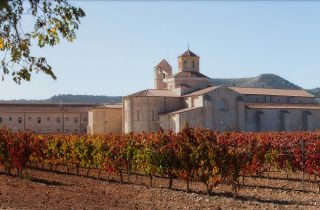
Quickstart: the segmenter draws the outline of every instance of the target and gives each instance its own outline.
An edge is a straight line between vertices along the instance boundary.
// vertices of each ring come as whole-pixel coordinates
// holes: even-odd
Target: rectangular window
[[[154,109],[153,111],[152,109],[152,121],[155,121]]]
[[[47,117],[47,121],[50,121],[50,117]]]
[[[140,120],[139,111],[138,109],[137,111],[137,121],[139,121]]]
[[[42,123],[41,122],[41,117],[38,117],[37,120],[38,124]]]
[[[74,123],[77,124],[78,122],[78,118],[76,117],[74,117]]]
[[[9,121],[12,121],[12,117],[9,117]]]
[[[56,121],[59,125],[61,120],[60,118],[61,117],[57,117],[56,120]]]
[[[22,117],[18,117],[18,123],[21,124],[22,122]]]

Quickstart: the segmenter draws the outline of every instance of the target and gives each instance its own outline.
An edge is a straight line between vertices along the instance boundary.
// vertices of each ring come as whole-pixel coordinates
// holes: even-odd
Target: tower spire
[[[188,52],[190,49],[190,45],[188,40],[187,46]]]

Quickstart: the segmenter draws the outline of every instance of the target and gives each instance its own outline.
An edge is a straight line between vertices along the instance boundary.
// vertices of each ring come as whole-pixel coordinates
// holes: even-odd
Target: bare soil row
[[[130,175],[124,175],[124,184],[120,184],[120,180],[118,176],[114,174],[110,176],[104,173],[97,180],[97,171],[92,170],[91,177],[86,177],[86,171],[82,171],[80,176],[64,174],[64,168],[58,168],[58,171],[53,172],[38,170],[29,170],[27,178],[21,179],[14,176],[8,176],[4,174],[4,170],[0,168],[0,209],[111,209],[320,209],[320,196],[317,185],[307,176],[303,192],[302,180],[301,182],[302,174],[296,173],[289,173],[289,180],[286,173],[280,172],[271,172],[270,177],[245,177],[244,183],[241,187],[237,199],[233,199],[233,194],[230,185],[221,184],[214,188],[214,194],[211,196],[206,195],[206,190],[204,184],[197,182],[192,182],[190,186],[192,191],[191,193],[186,193],[185,188],[185,182],[181,180],[173,180],[173,190],[167,190],[168,182],[167,178],[155,178],[153,182],[153,188],[149,187],[149,177]]]

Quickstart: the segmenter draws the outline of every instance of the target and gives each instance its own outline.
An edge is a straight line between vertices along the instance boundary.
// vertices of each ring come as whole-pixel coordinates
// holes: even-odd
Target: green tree
[[[30,50],[32,45],[36,45],[41,48],[48,46],[55,46],[63,39],[72,42],[76,37],[75,32],[78,30],[81,18],[85,16],[84,11],[80,8],[73,6],[66,0],[0,0],[0,56],[1,61],[0,68],[3,72],[2,77],[3,81],[6,75],[10,76],[15,82],[19,84],[23,81],[30,81],[32,73],[42,72],[50,76],[55,80],[56,78],[51,66],[47,62],[45,58],[33,56]],[[23,26],[23,21],[27,18],[33,21],[33,27],[28,31],[24,31]]]

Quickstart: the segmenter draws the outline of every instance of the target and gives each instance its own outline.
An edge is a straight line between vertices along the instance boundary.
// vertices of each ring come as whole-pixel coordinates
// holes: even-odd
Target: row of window
[[[188,61],[184,61],[183,64],[184,71],[185,70],[189,70],[188,63]],[[192,69],[195,69],[196,67],[195,61],[191,61],[191,65]]]
[[[44,132],[49,133],[53,133],[54,131],[55,130],[48,129],[45,131],[41,129],[36,129],[38,130],[33,130],[33,132],[44,133]],[[70,129],[65,129],[66,134],[67,133],[70,133]],[[78,129],[73,129],[73,133],[77,133],[78,131]],[[59,133],[63,130],[57,129],[56,132]],[[19,132],[23,130],[21,129],[18,130]]]
[[[41,117],[37,117],[37,119],[36,119],[39,125],[42,122],[43,118]],[[19,116],[17,120],[19,124],[21,124],[23,120],[23,119],[24,118],[20,117]],[[61,122],[61,117],[56,117],[56,123],[60,124]],[[73,121],[76,125],[78,122],[78,117],[74,117],[73,120]],[[51,121],[51,117],[47,117],[46,120],[47,122]],[[10,121],[13,121],[13,117],[8,117],[9,122]],[[65,117],[65,121],[69,121],[70,119],[69,117]],[[3,117],[0,117],[0,123],[4,122],[3,121]],[[32,121],[32,117],[28,117],[28,121]],[[86,118],[84,118],[84,121],[86,121]]]
[[[263,102],[265,103],[270,102],[274,102],[276,101],[272,101],[271,96],[264,96],[260,98],[258,97],[255,98],[256,102]],[[287,97],[283,98],[283,100],[279,98],[278,98],[277,102],[282,102],[291,103],[292,101],[292,97]],[[302,100],[298,100],[298,103],[302,103]]]

